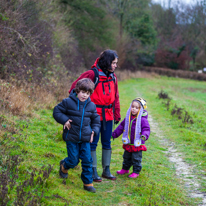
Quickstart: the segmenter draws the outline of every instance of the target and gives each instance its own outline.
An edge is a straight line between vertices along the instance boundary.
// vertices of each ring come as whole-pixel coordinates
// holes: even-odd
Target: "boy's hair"
[[[94,84],[91,79],[87,78],[82,78],[84,79],[80,79],[76,84],[75,88],[75,92],[78,94],[81,90],[86,92],[90,92],[90,95],[93,93],[95,85]]]
[[[111,67],[112,61],[116,59],[114,58],[118,58],[118,56],[116,52],[117,51],[112,50],[108,50],[110,49],[103,51],[100,55],[98,63],[99,67],[104,70],[108,70],[109,69],[110,71]]]

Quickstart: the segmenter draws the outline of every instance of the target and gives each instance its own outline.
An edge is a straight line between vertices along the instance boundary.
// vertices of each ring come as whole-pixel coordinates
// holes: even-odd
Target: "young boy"
[[[65,99],[54,108],[53,112],[53,116],[55,120],[59,123],[63,125],[63,138],[66,142],[68,157],[60,161],[60,168],[59,173],[62,178],[68,178],[68,170],[78,165],[81,158],[82,170],[81,178],[84,184],[84,189],[90,192],[96,192],[96,190],[93,186],[92,181],[93,183],[92,173],[93,175],[92,164],[93,160],[92,160],[90,148],[90,144],[93,140],[93,136],[95,136],[98,134],[100,126],[100,117],[97,113],[95,104],[91,101],[90,96],[94,90],[94,84],[89,78],[85,78],[78,81],[75,87],[72,91],[68,98]]]

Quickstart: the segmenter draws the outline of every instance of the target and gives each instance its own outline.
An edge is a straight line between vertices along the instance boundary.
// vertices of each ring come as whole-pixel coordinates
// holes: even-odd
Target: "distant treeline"
[[[50,0],[12,0],[14,1],[1,0],[0,5],[0,78],[5,79],[18,79],[20,83],[22,79],[31,82],[51,82],[55,83],[59,79],[72,75],[81,71],[81,69],[90,68],[94,61],[101,51],[108,48],[114,49],[118,52],[120,69],[125,69],[136,70],[140,65],[147,66],[170,68],[174,70],[182,70],[195,71],[201,69],[206,66],[206,10],[204,5],[200,3],[189,5],[178,3],[171,8],[169,0],[168,5],[164,7],[159,4],[152,3],[151,0],[60,0],[56,1]]]

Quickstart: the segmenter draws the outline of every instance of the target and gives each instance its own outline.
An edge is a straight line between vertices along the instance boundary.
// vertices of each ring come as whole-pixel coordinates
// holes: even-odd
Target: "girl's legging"
[[[132,165],[133,167],[133,172],[139,174],[142,168],[141,161],[142,163],[142,151],[136,152],[129,152],[125,150],[123,156],[123,166],[122,168],[126,170],[129,170]]]

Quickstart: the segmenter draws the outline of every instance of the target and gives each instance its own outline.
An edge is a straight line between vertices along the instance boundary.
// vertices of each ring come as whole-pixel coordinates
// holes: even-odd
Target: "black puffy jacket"
[[[63,130],[63,138],[65,141],[80,142],[89,142],[90,140],[92,131],[94,131],[94,137],[98,134],[100,126],[100,117],[97,113],[96,109],[96,105],[92,102],[91,101],[90,96],[85,102],[81,102],[76,96],[77,95],[74,90],[73,90],[69,96],[56,106],[54,107],[53,114],[54,119],[59,123],[63,125],[70,119],[72,120],[70,130],[67,129],[67,128]]]

